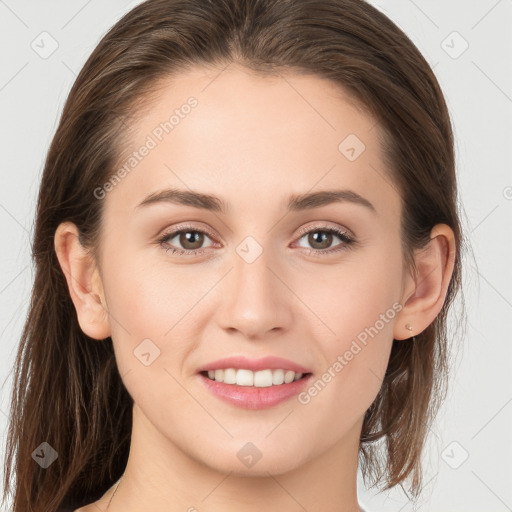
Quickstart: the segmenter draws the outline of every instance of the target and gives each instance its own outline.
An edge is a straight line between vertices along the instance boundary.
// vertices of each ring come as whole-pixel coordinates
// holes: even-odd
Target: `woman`
[[[148,0],[124,16],[102,39],[82,69],[70,93],[47,157],[40,189],[33,250],[36,272],[32,300],[18,355],[7,456],[7,479],[15,472],[14,510],[140,511],[359,510],[355,481],[359,461],[365,478],[389,488],[408,482],[413,498],[421,493],[421,455],[426,435],[445,390],[447,371],[446,315],[460,287],[462,235],[458,217],[452,133],[448,111],[435,76],[413,43],[383,14],[361,0],[255,0]]]

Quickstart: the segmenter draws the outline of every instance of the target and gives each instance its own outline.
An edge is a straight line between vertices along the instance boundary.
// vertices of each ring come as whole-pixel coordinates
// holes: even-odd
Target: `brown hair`
[[[429,427],[446,392],[448,357],[447,312],[461,286],[461,228],[459,224],[452,130],[448,110],[434,73],[410,39],[380,11],[361,0],[148,0],[130,11],[104,36],[87,61],[71,89],[46,159],[39,193],[33,249],[36,272],[30,307],[17,355],[6,456],[5,495],[10,491],[10,476],[15,473],[14,511],[55,511],[61,506],[80,506],[92,498],[97,500],[123,474],[129,451],[133,402],[119,376],[110,337],[101,343],[90,339],[82,332],[54,248],[54,233],[61,222],[69,220],[79,227],[80,241],[95,254],[103,205],[92,193],[115,172],[129,121],[161,81],[189,67],[202,65],[222,68],[235,61],[255,73],[277,75],[281,72],[309,73],[329,79],[343,88],[378,120],[390,179],[402,197],[402,236],[404,260],[414,272],[413,250],[427,244],[432,226],[443,222],[454,230],[456,246],[455,267],[442,310],[433,323],[414,339],[394,342],[382,388],[365,415],[360,446],[363,473],[378,482],[385,478],[386,490],[412,477],[411,490],[416,497],[421,489],[421,454]],[[59,454],[57,460],[44,470],[31,455],[45,441]]]

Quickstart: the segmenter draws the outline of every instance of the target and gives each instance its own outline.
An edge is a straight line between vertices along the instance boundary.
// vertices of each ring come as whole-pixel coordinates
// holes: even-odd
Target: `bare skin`
[[[256,511],[281,512],[358,511],[356,484],[358,448],[364,414],[380,389],[394,338],[403,342],[426,329],[441,310],[453,269],[454,239],[452,229],[440,224],[433,229],[429,246],[415,255],[419,274],[415,278],[405,269],[400,243],[401,201],[383,166],[376,122],[330,82],[313,76],[257,77],[233,64],[223,71],[197,68],[168,81],[134,127],[126,154],[141,147],[155,128],[193,95],[198,103],[106,196],[98,263],[90,260],[78,242],[76,227],[69,223],[60,224],[54,242],[83,331],[98,342],[111,335],[121,376],[135,403],[131,447],[127,468],[108,510],[112,512]],[[223,402],[206,389],[197,371],[203,364],[231,355],[284,357],[308,368],[316,381],[330,368],[332,379],[305,404],[294,397],[268,409],[248,410]],[[230,206],[226,214],[168,202],[136,207],[150,194],[172,187],[220,196]],[[286,211],[289,195],[340,189],[351,190],[373,204],[372,208],[347,200],[299,211]],[[202,254],[180,255],[165,251],[170,247],[192,250],[179,235],[169,236],[163,245],[156,241],[172,229],[184,229],[203,232]],[[332,367],[366,328],[383,325],[338,372]],[[145,338],[161,350],[159,356],[146,367],[133,353]],[[236,454],[250,441],[262,455],[257,463],[248,468]],[[356,243],[348,244],[332,232],[327,241],[299,232],[302,227],[315,234],[335,227],[351,235]],[[247,237],[251,237],[250,251],[263,250],[250,264],[236,250]],[[114,486],[101,499],[82,508],[80,512],[106,511]],[[366,148],[353,151],[339,150],[339,144],[354,133]]]

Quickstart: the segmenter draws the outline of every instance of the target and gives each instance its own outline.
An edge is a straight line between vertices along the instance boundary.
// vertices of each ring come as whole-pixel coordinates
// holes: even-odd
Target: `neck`
[[[104,497],[109,504],[107,512],[138,512],[145,509],[154,512],[201,512],[209,510],[221,510],[225,512],[255,512],[263,509],[267,512],[296,512],[300,511],[317,512],[326,510],[340,512],[358,512],[357,495],[357,468],[359,441],[362,418],[348,436],[320,455],[310,458],[286,472],[274,472],[271,467],[261,465],[257,476],[237,473],[237,467],[220,471],[191,455],[161,435],[135,405],[130,453],[126,469],[119,483],[114,485]]]

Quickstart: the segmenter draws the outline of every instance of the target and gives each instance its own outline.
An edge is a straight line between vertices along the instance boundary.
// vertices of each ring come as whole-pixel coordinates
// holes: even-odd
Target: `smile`
[[[229,368],[222,370],[214,370],[212,379],[206,370],[197,374],[206,388],[210,393],[224,402],[242,409],[258,410],[272,407],[295,397],[305,389],[312,375],[311,373],[297,373],[290,371],[268,369],[254,372],[250,370]],[[227,380],[232,379],[235,374],[235,383],[229,384],[223,381],[227,369]],[[274,384],[274,377],[276,382],[284,381],[279,384]],[[217,373],[220,380],[215,379]],[[272,378],[272,384],[269,383]]]

